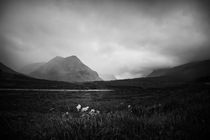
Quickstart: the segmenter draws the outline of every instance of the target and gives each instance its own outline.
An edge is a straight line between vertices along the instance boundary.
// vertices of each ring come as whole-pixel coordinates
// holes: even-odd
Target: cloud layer
[[[80,0],[74,1],[63,0],[63,1],[46,0],[44,1],[11,1],[2,3],[1,19],[0,26],[0,39],[1,45],[0,56],[0,60],[13,68],[17,68],[29,63],[47,61],[56,56],[64,56],[77,55],[82,61],[93,69],[102,74],[113,74],[119,78],[129,78],[145,76],[154,68],[169,67],[188,62],[197,60],[208,59],[210,55],[209,38],[209,23],[208,2],[204,1],[187,1],[158,0],[124,1],[112,0],[104,1],[88,0],[84,1]]]

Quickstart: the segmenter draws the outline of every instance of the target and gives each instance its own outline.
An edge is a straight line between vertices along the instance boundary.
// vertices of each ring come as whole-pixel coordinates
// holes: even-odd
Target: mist
[[[177,1],[169,0],[142,0],[138,1],[108,0],[64,0],[58,1],[54,0],[32,1],[21,0],[19,1],[6,1],[1,3],[0,28],[0,40],[1,44],[0,51],[0,61],[16,70],[27,64],[38,62],[46,62],[56,56],[69,57],[67,56],[75,55],[91,68],[101,74],[111,74],[115,76],[119,79],[141,77],[145,76],[155,69],[167,67],[171,67],[189,62],[202,60],[210,58],[209,35],[209,5],[208,1],[190,0]]]

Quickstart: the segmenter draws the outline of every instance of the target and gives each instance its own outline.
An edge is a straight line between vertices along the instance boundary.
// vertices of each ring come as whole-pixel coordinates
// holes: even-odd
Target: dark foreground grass
[[[119,139],[175,139],[208,139],[210,132],[210,89],[208,85],[187,85],[182,87],[176,88],[153,89],[135,90],[128,90],[109,92],[60,92],[62,93],[46,92],[42,93],[36,92],[30,92],[32,93],[18,91],[18,93],[13,91],[9,92],[2,92],[0,100],[0,120],[1,136],[8,139],[33,140],[84,140],[89,139],[97,140],[102,139],[106,140]],[[100,113],[92,115],[87,112],[85,113],[77,112],[76,107],[77,104],[100,110]]]

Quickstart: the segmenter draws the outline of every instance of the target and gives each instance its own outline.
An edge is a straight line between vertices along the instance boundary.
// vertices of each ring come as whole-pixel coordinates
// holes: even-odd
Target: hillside
[[[39,62],[41,63],[34,63],[23,66],[22,68],[18,70],[18,72],[28,75],[29,74],[40,67],[46,63],[42,62]]]
[[[210,60],[203,60],[205,61],[201,61],[189,63],[178,66],[168,69],[164,69],[154,70],[150,75],[149,73],[148,77],[153,77],[164,76],[175,79],[179,80],[188,81],[193,81],[205,78],[210,76]]]
[[[5,65],[1,63],[0,64],[0,88],[46,88],[44,89],[51,88],[63,88],[72,89],[85,88],[81,85],[71,83],[61,82],[45,80],[37,79],[21,74],[11,69]]]
[[[37,78],[49,80],[61,81],[72,82],[79,82],[96,81],[100,81],[102,80],[99,76],[96,71],[94,71],[80,61],[78,57],[74,56],[67,57],[65,58],[57,56],[36,70],[31,73],[30,72],[30,76]]]
[[[164,68],[160,69],[156,69],[151,72],[147,77],[157,77],[162,76],[166,74],[170,68]]]
[[[182,65],[169,69],[165,69],[161,71],[153,72],[153,75],[157,74],[161,74],[160,76],[156,76],[152,77],[153,76],[142,78],[127,79],[111,81],[99,82],[95,82],[96,85],[105,86],[111,88],[122,88],[126,89],[131,88],[158,88],[173,87],[196,82],[209,82],[210,80],[210,60],[206,60],[202,61],[189,63]]]

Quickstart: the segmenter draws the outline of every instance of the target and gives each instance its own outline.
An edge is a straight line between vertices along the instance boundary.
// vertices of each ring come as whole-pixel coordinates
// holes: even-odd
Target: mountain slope
[[[127,89],[132,88],[159,88],[174,87],[178,87],[182,85],[186,85],[189,83],[209,83],[210,81],[210,60],[204,60],[206,61],[201,61],[197,62],[189,63],[182,65],[169,69],[166,70],[168,71],[164,71],[164,74],[160,76],[150,77],[139,78],[131,79],[127,79],[111,81],[103,81],[95,82],[95,85],[98,85],[110,88],[123,88]]]
[[[166,74],[168,72],[169,68],[163,68],[161,69],[157,69],[152,71],[147,77],[157,77],[162,76]]]
[[[33,64],[29,64],[24,66],[20,69],[17,71],[24,74],[29,74],[34,71],[46,63],[31,63]]]
[[[29,74],[33,77],[43,79],[59,81],[76,82],[96,81],[100,81],[101,79],[96,72],[92,70],[87,66],[80,61],[76,56],[72,56],[64,58],[62,57],[57,56],[36,70]]]
[[[0,61],[0,73],[2,77],[3,75],[4,74],[19,74],[2,63]]]
[[[182,65],[178,66],[168,70],[168,72],[164,75],[167,76],[174,78],[185,80],[187,81],[191,81],[206,77],[209,77],[210,75],[210,60],[206,60],[202,61],[189,63]]]
[[[158,70],[154,71],[150,74],[147,76],[150,77],[165,76],[171,78],[178,79],[186,81],[191,81],[202,78],[210,76],[210,60],[203,60],[205,61],[201,61],[189,63],[178,66],[168,69]]]
[[[30,88],[37,89],[35,88],[46,89],[52,88],[59,89],[57,88],[66,89],[78,89],[87,88],[82,85],[80,85],[72,83],[63,82],[53,81],[38,79],[33,78],[19,73],[11,69],[5,65],[1,63],[0,64],[0,88]]]

